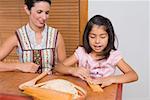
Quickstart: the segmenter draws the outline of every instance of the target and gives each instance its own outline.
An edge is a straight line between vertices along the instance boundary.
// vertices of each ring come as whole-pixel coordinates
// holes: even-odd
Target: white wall
[[[124,59],[129,63],[138,74],[140,79],[136,82],[127,84],[124,84],[123,91],[123,100],[150,100],[150,66],[149,62],[150,58],[150,48],[149,21],[149,15],[150,17],[149,10],[149,1],[147,0],[97,0],[89,0],[88,3],[89,7],[88,11],[89,15],[89,19],[90,18],[96,14],[100,14],[104,16],[109,18],[111,20],[118,38],[119,40],[119,48],[123,55],[124,55]]]

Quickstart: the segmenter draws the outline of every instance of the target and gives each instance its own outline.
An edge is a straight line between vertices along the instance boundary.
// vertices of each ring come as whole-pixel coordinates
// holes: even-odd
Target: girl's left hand
[[[96,84],[101,84],[101,87],[105,87],[111,85],[113,82],[114,84],[114,77],[113,76],[109,76],[107,77],[95,78],[91,80],[91,83]]]

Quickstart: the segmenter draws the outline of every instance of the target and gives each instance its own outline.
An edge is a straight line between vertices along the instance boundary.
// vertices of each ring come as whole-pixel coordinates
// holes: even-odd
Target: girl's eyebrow
[[[101,35],[107,35],[109,33],[105,32],[103,33],[99,34]],[[90,33],[89,34],[94,35],[96,34],[92,32],[88,32]]]
[[[107,35],[109,33],[106,32],[101,34],[99,35]]]
[[[94,33],[90,32],[89,35],[97,35]]]

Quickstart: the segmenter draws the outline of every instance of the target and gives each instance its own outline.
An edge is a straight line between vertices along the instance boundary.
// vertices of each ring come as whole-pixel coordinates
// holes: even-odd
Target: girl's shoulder
[[[118,50],[111,50],[110,52],[110,56],[121,55],[121,52]]]
[[[120,54],[122,53],[118,50],[112,50],[110,53],[110,55],[107,60],[107,61],[113,65],[117,65],[115,64],[119,62],[117,61],[119,61],[124,57]]]
[[[76,50],[74,51],[81,54],[86,53],[85,49],[81,46],[78,46]]]
[[[75,51],[75,53],[74,53],[77,58],[81,58],[86,56],[87,54],[84,48],[80,46],[79,45]]]

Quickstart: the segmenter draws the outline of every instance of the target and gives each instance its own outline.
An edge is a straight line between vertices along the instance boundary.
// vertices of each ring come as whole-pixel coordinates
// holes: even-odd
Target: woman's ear
[[[28,5],[24,5],[24,9],[28,16],[29,14],[30,16],[30,11],[27,6]]]

